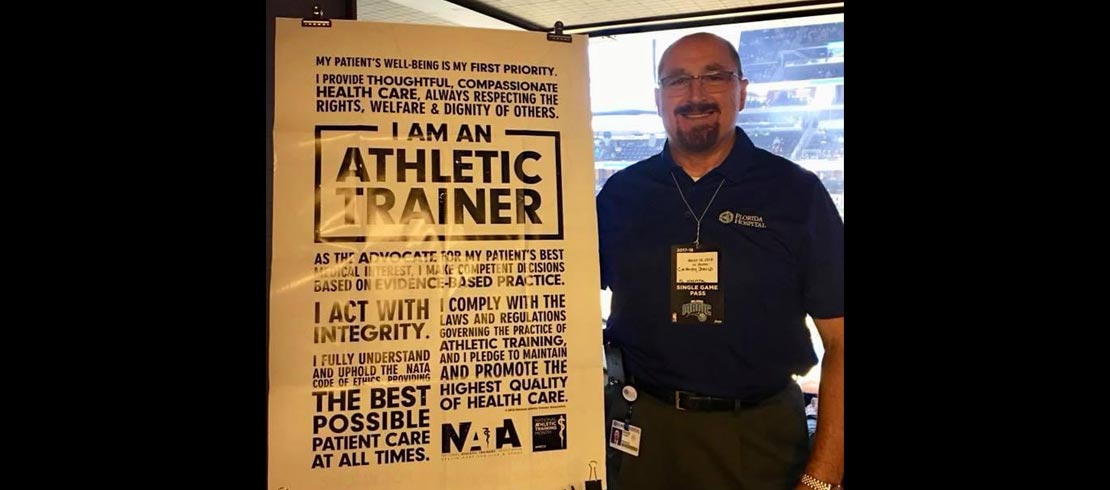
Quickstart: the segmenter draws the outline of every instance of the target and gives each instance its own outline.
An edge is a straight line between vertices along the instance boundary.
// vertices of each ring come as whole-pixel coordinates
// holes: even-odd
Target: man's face
[[[732,79],[724,89],[716,92],[712,90],[707,91],[701,79],[691,81],[690,86],[677,90],[656,87],[657,108],[672,144],[689,153],[699,153],[709,151],[719,142],[729,137],[735,126],[737,114],[743,107],[746,94],[747,80]],[[695,76],[718,71],[737,72],[738,68],[729,53],[732,48],[718,39],[708,36],[695,36],[680,40],[666,52],[660,64],[661,79],[682,74]]]

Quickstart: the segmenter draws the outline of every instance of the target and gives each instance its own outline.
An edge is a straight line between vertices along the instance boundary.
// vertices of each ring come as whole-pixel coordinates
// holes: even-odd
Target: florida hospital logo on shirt
[[[764,217],[753,215],[747,215],[726,210],[719,214],[719,221],[724,224],[737,224],[750,227],[759,228],[767,228],[763,218]]]
[[[684,317],[688,317],[695,314],[700,322],[705,322],[712,313],[711,311],[712,307],[710,304],[699,301],[695,301],[682,305],[682,313]]]

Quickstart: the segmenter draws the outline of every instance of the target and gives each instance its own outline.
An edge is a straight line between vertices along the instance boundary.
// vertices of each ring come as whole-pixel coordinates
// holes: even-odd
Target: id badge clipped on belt
[[[633,456],[638,456],[639,452],[641,431],[639,427],[614,419],[611,424],[611,428],[609,446]]]
[[[719,324],[724,321],[723,292],[720,287],[719,274],[721,267],[719,250],[712,246],[688,244],[671,246],[671,275],[670,314],[672,324]]]

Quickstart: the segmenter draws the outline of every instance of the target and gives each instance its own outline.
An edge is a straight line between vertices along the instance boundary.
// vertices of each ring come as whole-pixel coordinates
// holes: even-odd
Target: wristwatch
[[[822,481],[808,474],[803,474],[801,478],[801,483],[814,490],[842,490],[842,486],[839,484],[834,484]]]

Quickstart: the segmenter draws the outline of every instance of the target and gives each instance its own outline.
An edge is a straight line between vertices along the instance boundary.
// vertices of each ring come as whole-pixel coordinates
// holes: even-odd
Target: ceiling
[[[843,2],[783,0],[480,0],[356,0],[357,19],[364,21],[425,24],[542,31],[552,29],[556,22],[563,22],[565,33],[599,35],[657,29],[661,23],[671,27],[720,22],[723,18],[731,22],[789,17],[798,15],[843,12]]]

